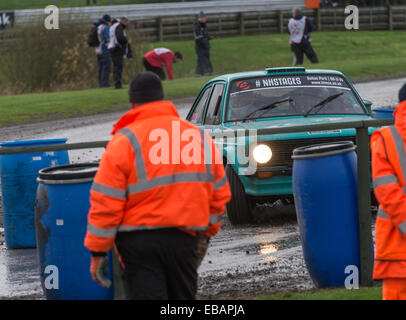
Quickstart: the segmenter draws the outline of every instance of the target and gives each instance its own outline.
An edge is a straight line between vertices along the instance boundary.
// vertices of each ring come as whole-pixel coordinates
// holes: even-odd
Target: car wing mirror
[[[363,99],[363,103],[365,107],[366,108],[369,115],[372,116],[372,102],[368,100]]]

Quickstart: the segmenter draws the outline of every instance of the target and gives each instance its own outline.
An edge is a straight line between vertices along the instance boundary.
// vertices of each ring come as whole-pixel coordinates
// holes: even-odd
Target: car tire
[[[232,194],[232,198],[227,205],[227,215],[232,225],[236,225],[252,223],[253,221],[251,202],[247,197],[243,186],[238,176],[235,172],[231,165],[226,165],[226,173]]]

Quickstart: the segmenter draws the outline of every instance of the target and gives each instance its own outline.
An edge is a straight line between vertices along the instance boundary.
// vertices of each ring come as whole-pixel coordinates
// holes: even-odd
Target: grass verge
[[[399,31],[344,31],[342,32],[316,32],[312,34],[312,44],[319,57],[320,63],[316,65],[311,64],[306,58],[304,66],[308,68],[334,69],[342,72],[353,80],[359,80],[364,78],[406,72],[406,44],[403,40],[405,32]],[[258,35],[216,39],[212,40],[211,57],[215,72],[219,74],[253,70],[262,70],[265,66],[272,67],[291,66],[293,58],[288,42],[288,36],[284,34],[273,34],[269,35]],[[196,63],[193,41],[174,41],[154,44],[156,47],[161,46],[184,52],[185,57],[184,61],[175,67],[175,75],[180,76],[192,75]]]
[[[129,108],[128,95],[128,85],[122,89],[118,90],[112,88],[102,89],[95,89],[46,93],[37,93],[12,96],[4,96],[0,97],[0,127],[13,125],[21,123],[45,121],[65,118],[82,116],[106,112],[110,112]],[[165,99],[170,99],[181,97],[189,97],[194,95],[210,77],[202,77],[190,79],[186,78],[173,81],[168,81],[164,82]]]
[[[326,32],[314,33],[313,38],[314,47],[319,56],[321,63],[317,65],[312,65],[306,62],[304,66],[310,68],[334,69],[341,71],[353,80],[358,80],[368,78],[379,78],[403,74],[406,70],[406,44],[403,40],[405,32],[373,31],[366,31],[348,32]],[[19,123],[50,120],[57,118],[65,118],[118,110],[128,108],[128,97],[126,88],[122,90],[106,89],[96,89],[10,96],[0,96],[0,126],[2,127]],[[216,39],[212,40],[212,60],[216,74],[253,70],[260,70],[267,66],[277,67],[291,65],[292,57],[287,41],[287,35],[273,34]],[[150,44],[150,47],[167,47],[173,50],[178,50],[184,53],[185,59],[174,66],[176,81],[164,81],[164,88],[167,100],[179,97],[196,96],[209,77],[196,78],[192,77],[196,61],[193,41],[175,41]]]
[[[382,300],[382,287],[372,287],[370,288],[363,288],[348,290],[344,288],[324,289],[315,291],[303,292],[286,292],[268,295],[261,295],[255,298],[258,300]]]

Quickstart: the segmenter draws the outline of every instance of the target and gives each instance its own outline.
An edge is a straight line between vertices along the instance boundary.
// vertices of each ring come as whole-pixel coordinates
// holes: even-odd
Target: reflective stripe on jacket
[[[181,119],[172,103],[165,101],[159,101],[142,105],[132,109],[117,122],[113,131],[114,135],[102,157],[91,191],[91,207],[88,218],[88,230],[85,241],[85,246],[92,251],[101,252],[110,250],[117,232],[122,232],[172,227],[203,232],[212,235],[218,232],[220,217],[225,211],[225,204],[232,198],[220,155],[210,137],[188,121]]]
[[[372,168],[374,191],[380,205],[376,221],[375,244],[376,248],[375,250],[376,264],[385,261],[406,261],[406,190],[405,186],[406,168],[406,160],[405,143],[395,126],[391,126],[375,131],[371,138],[372,162]]]

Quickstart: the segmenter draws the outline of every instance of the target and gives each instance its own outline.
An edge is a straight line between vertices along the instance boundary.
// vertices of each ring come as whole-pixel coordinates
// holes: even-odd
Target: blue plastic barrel
[[[4,218],[5,240],[8,249],[36,247],[34,223],[34,208],[37,186],[38,170],[52,166],[69,164],[69,157],[67,151],[59,151],[57,152],[41,152],[20,154],[4,155],[0,156],[1,187],[2,189],[2,202]],[[25,141],[7,142],[0,143],[1,148],[27,147],[45,145],[53,145],[64,144],[68,139],[54,139]]]
[[[293,151],[293,190],[298,223],[300,232],[303,252],[307,268],[315,286],[319,288],[345,286],[345,280],[349,275],[347,266],[356,266],[360,271],[359,246],[357,168],[357,161],[354,144],[349,141],[338,142],[314,145],[298,148]]]
[[[372,110],[373,112],[373,118],[379,119],[394,118],[393,111],[394,113],[394,109],[383,109],[377,108]]]
[[[90,190],[93,178],[98,168],[98,164],[94,163],[78,164],[43,169],[39,173],[39,182],[35,212],[36,231],[38,248],[37,249],[40,265],[40,274],[42,287],[47,299],[76,300],[101,300],[114,299],[114,290],[113,285],[109,288],[103,288],[91,278],[89,271],[91,254],[88,249],[83,246],[87,227],[87,217],[90,206]],[[111,252],[109,254],[109,264],[108,269],[109,279],[113,281]]]

